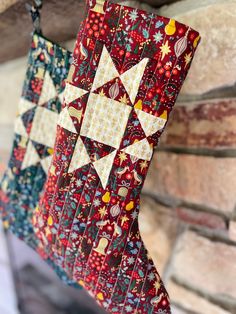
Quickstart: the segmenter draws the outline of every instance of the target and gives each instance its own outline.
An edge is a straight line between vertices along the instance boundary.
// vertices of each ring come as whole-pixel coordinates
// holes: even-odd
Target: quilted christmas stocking
[[[71,83],[67,83],[65,94],[65,107],[60,115],[56,144],[45,192],[40,203],[35,224],[37,232],[55,263],[64,268],[68,275],[85,287],[109,313],[138,313],[142,314],[161,313],[170,313],[169,298],[162,281],[145,247],[139,232],[138,217],[140,206],[140,194],[154,150],[165,127],[169,116],[188,71],[200,38],[198,32],[174,20],[128,7],[102,1],[93,1],[85,24],[74,50],[74,60],[70,72]]]
[[[28,6],[34,20],[35,31],[32,37],[31,47],[28,58],[27,70],[15,124],[15,133],[13,147],[7,171],[2,179],[0,193],[0,213],[4,223],[5,228],[9,228],[12,232],[34,249],[38,250],[38,242],[33,230],[32,221],[32,216],[38,203],[41,191],[42,191],[49,165],[51,161],[56,134],[56,127],[62,102],[62,94],[65,87],[65,80],[67,76],[71,60],[71,53],[50,41],[42,36],[39,22],[40,16],[38,7],[34,7]],[[69,283],[73,284],[68,278],[62,269],[58,268],[50,259],[47,259],[48,263],[54,267],[61,278]]]

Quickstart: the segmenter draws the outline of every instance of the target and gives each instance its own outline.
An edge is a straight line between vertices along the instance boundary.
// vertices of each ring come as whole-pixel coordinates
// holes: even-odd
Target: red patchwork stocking
[[[140,194],[152,156],[186,76],[200,38],[198,33],[189,27],[173,20],[140,10],[106,2],[103,7],[98,0],[89,11],[87,19],[74,51],[74,61],[70,72],[71,82],[67,84],[65,94],[66,106],[60,116],[56,145],[45,193],[39,209],[36,227],[38,235],[43,241],[52,259],[59,265],[75,280],[85,287],[109,313],[149,313],[170,313],[169,298],[162,281],[144,245],[139,232],[138,219],[140,204]]]

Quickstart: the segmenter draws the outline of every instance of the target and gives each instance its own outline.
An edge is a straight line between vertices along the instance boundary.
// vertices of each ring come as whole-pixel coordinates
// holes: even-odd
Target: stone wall
[[[236,313],[236,153],[236,0],[183,0],[155,9],[160,14],[175,18],[200,31],[202,39],[188,76],[154,156],[153,162],[144,188],[140,218],[140,226],[144,241],[168,288],[172,302],[174,314],[223,314]],[[0,65],[0,150],[4,151],[6,156],[9,151],[13,120],[24,74],[26,58],[22,58]],[[12,105],[9,109],[9,94]]]
[[[187,80],[178,99],[154,157],[151,169],[145,184],[141,217],[140,221],[144,240],[164,278],[173,303],[181,313],[221,314],[236,313],[236,176],[236,40],[236,1],[185,0],[159,9],[160,14],[173,17],[199,30],[202,38]]]

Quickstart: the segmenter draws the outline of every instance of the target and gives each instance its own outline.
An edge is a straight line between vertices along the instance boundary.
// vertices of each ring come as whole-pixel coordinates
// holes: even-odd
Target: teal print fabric
[[[35,32],[32,37],[31,47],[29,52],[27,70],[22,93],[18,107],[18,111],[15,123],[15,132],[13,146],[8,166],[1,183],[0,196],[0,214],[5,228],[9,230],[35,250],[40,251],[38,241],[33,228],[32,221],[34,213],[37,209],[39,199],[46,179],[48,168],[51,162],[56,133],[58,116],[61,110],[66,79],[68,74],[71,60],[71,53],[57,45]],[[73,283],[61,269],[57,266],[41,251],[40,254],[54,268],[61,279],[69,284],[79,287],[78,285]]]

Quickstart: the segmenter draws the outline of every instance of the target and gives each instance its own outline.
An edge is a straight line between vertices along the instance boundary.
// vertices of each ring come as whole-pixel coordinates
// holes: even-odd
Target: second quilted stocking
[[[32,219],[45,183],[48,170],[52,157],[53,148],[56,136],[57,123],[62,104],[63,95],[72,57],[72,53],[66,50],[59,45],[44,37],[40,28],[40,9],[42,5],[42,1],[35,1],[35,6],[26,6],[31,13],[34,24],[34,30],[28,55],[27,69],[22,92],[18,108],[18,113],[15,122],[15,132],[12,150],[7,169],[0,183],[0,216],[3,222],[5,229],[8,229],[32,248],[38,252],[57,273],[63,281],[78,288],[79,286],[69,278],[61,268],[54,264],[52,260],[45,253],[43,247],[39,246],[38,239],[33,231]]]
[[[57,141],[44,196],[41,202],[35,227],[38,235],[44,242],[52,259],[59,265],[75,280],[85,287],[109,313],[170,313],[169,298],[162,281],[145,247],[139,232],[138,219],[141,191],[152,156],[186,76],[199,41],[199,34],[191,28],[176,21],[139,10],[106,2],[102,6],[98,0],[90,9],[81,37],[77,42],[74,53],[74,62],[71,68],[71,82],[66,85],[65,100],[66,106],[60,116]],[[71,135],[67,138],[68,130]]]

